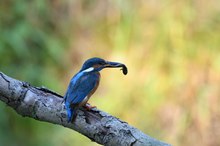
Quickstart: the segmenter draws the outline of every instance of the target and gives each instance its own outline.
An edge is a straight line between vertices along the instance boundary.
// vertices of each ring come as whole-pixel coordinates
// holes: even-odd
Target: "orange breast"
[[[87,97],[88,97],[88,99],[92,96],[97,89],[99,85],[100,79],[100,73],[98,71],[97,75],[99,76],[99,80],[97,80],[96,84],[92,91],[89,93]]]
[[[95,86],[91,91],[80,104],[79,106],[82,106],[86,104],[91,96],[92,96],[97,89],[99,85],[100,79],[100,73],[97,73],[98,77],[99,75],[99,81],[98,79]]]

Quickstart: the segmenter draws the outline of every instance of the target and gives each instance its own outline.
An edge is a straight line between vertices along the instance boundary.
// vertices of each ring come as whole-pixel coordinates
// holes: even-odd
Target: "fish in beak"
[[[105,68],[121,68],[122,71],[125,76],[128,72],[127,68],[124,64],[116,62],[114,62],[106,61]]]

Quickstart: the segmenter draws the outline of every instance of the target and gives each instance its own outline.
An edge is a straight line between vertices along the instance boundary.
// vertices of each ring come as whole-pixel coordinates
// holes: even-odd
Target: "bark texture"
[[[64,126],[74,130],[84,135],[94,141],[100,144],[110,146],[168,146],[170,145],[155,139],[154,139],[135,128],[122,121],[117,118],[97,109],[91,111],[87,111],[83,109],[77,110],[77,117],[74,123],[67,123],[66,114],[63,103],[63,97],[60,95],[52,91],[45,88],[38,87],[34,87],[27,83],[12,78],[0,72],[0,100],[4,102],[15,110],[19,114],[25,117],[35,118],[34,119]]]

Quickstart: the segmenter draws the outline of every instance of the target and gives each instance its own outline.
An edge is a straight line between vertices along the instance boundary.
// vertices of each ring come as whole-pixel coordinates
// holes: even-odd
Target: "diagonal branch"
[[[62,96],[52,91],[45,88],[34,87],[27,83],[11,78],[0,72],[0,100],[4,102],[15,110],[19,115],[30,117],[40,121],[44,121],[64,126],[74,130],[86,136],[91,139],[91,140],[103,145],[114,146],[114,145],[121,146],[141,146],[139,145],[148,146],[169,146],[169,144],[164,143],[153,138],[143,133],[137,129],[118,119],[104,112],[97,109],[90,111],[86,111],[83,109],[77,110],[77,118],[73,124],[67,123],[66,114],[62,101],[63,101]]]

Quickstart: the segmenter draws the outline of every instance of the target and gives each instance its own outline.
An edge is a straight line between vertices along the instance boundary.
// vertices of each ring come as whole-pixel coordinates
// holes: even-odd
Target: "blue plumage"
[[[71,121],[72,116],[76,114],[71,110],[76,110],[70,105],[72,105],[76,107],[80,105],[80,104],[91,91],[98,85],[99,79],[99,75],[98,75],[95,73],[90,74],[86,73],[79,73],[71,79],[70,84],[67,91],[65,98],[66,108],[68,112],[68,121]]]
[[[91,58],[84,63],[80,71],[74,76],[73,77],[70,82],[68,88],[64,97],[66,110],[67,110],[68,122],[69,122],[73,121],[76,115],[76,109],[82,106],[86,106],[86,104],[90,97],[95,91],[97,88],[99,84],[100,79],[100,75],[99,70],[100,72],[103,68],[110,67],[125,67],[125,65],[119,63],[113,62],[108,62],[100,58]]]

